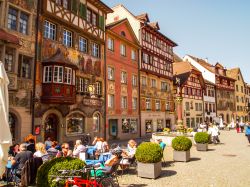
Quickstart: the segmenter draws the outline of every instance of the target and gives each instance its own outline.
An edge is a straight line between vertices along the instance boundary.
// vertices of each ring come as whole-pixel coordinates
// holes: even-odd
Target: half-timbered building
[[[203,92],[205,88],[205,83],[201,72],[196,68],[188,62],[177,62],[173,64],[173,66],[174,80],[178,79],[178,85],[176,81],[174,82],[175,84],[175,90],[177,90],[177,86],[179,86],[180,86],[180,94],[182,98],[182,109],[183,125],[187,127],[199,127],[198,125],[204,121],[203,109]]]
[[[6,71],[10,82],[9,87],[9,123],[12,136],[14,142],[22,142],[27,135],[32,132],[32,108],[33,74],[35,51],[35,33],[36,9],[37,1],[17,0],[0,0],[0,60],[4,65]]]
[[[138,82],[139,74],[138,64],[139,58],[139,51],[140,45],[128,20],[124,19],[108,24],[106,27],[106,45],[107,51],[106,55],[107,67],[106,85],[107,95],[106,109],[107,119],[106,123],[109,124],[108,135],[109,139],[113,138],[115,139],[119,137],[121,139],[131,139],[139,137],[139,80]]]
[[[141,120],[140,135],[144,136],[144,135],[152,133],[154,131],[161,130],[165,127],[172,127],[175,123],[173,96],[171,91],[173,87],[173,71],[172,67],[173,59],[173,49],[177,44],[160,32],[159,24],[156,22],[150,22],[147,13],[136,16],[130,12],[122,5],[118,5],[112,8],[114,12],[108,15],[107,23],[120,20],[126,18],[128,19],[135,33],[135,34],[141,45],[140,58],[140,63],[139,67],[140,71],[140,114]]]
[[[38,49],[39,51],[36,76],[36,90],[37,98],[35,106],[35,127],[34,131],[42,141],[49,136],[53,139],[60,141],[72,141],[87,133],[93,136],[104,136],[105,132],[104,113],[105,109],[104,100],[104,65],[105,57],[104,53],[105,39],[105,24],[106,14],[113,11],[101,1],[89,0],[44,0],[40,2],[39,19],[39,34]]]

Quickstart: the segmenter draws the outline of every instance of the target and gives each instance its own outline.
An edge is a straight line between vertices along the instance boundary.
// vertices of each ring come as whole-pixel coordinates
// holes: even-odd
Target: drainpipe
[[[34,134],[34,125],[35,127],[34,123],[35,117],[34,118],[35,110],[34,112],[35,108],[35,104],[36,100],[35,102],[36,90],[36,72],[38,57],[38,50],[39,46],[38,48],[39,43],[38,42],[38,38],[39,26],[40,26],[39,22],[40,12],[41,4],[41,0],[38,0],[37,3],[37,7],[36,24],[36,30],[35,34],[36,32],[35,41],[35,55],[33,73],[33,82],[32,105],[32,125],[31,134]]]
[[[104,138],[106,141],[106,123],[107,115],[106,117],[107,112],[106,110],[106,106],[107,100],[106,102],[107,97],[106,96],[107,90],[106,85],[107,87],[106,74],[107,69],[106,65],[107,67],[106,56],[106,35],[105,33],[105,37],[104,50]],[[106,29],[105,32],[106,34]]]

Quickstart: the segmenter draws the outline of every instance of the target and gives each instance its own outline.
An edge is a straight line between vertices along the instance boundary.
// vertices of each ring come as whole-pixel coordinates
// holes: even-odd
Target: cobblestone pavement
[[[191,152],[191,161],[186,163],[180,162],[173,162],[173,153],[172,148],[167,148],[164,153],[164,157],[166,161],[166,167],[162,168],[162,172],[160,177],[156,179],[148,179],[137,177],[136,170],[132,168],[120,178],[119,176],[119,182],[121,187],[145,187],[143,186],[152,187],[192,187],[250,187],[250,148],[246,136],[242,133],[237,134],[235,130],[229,131],[221,131],[220,139],[222,143],[218,145],[209,144],[209,151],[205,152],[197,152],[195,146],[192,147]]]

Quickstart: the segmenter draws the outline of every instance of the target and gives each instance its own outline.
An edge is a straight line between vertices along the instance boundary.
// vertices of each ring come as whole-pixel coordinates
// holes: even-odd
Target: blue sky
[[[104,0],[102,1],[111,7],[117,4],[123,4],[135,15],[146,12],[149,14],[149,18],[151,22],[158,21],[162,33],[177,43],[179,45],[173,50],[182,58],[186,53],[201,58],[207,58],[211,64],[215,64],[217,61],[221,63],[228,69],[235,67],[240,67],[244,78],[247,83],[250,83],[250,77],[248,72],[250,71],[250,62],[249,58],[250,50],[250,0]]]

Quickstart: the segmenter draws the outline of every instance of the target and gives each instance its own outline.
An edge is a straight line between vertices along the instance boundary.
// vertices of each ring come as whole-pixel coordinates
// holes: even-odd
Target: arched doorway
[[[230,123],[230,117],[228,113],[227,116],[227,123]]]
[[[49,114],[46,118],[45,123],[44,130],[45,132],[45,134],[44,137],[46,141],[47,137],[51,137],[51,140],[57,140],[57,136],[58,126],[59,120],[56,114]]]
[[[101,123],[101,117],[99,113],[94,113],[93,118],[93,132],[99,132],[100,131]]]
[[[9,123],[10,131],[12,136],[12,140],[14,143],[17,139],[17,128],[18,130],[17,125],[18,123],[16,115],[12,113],[9,113]]]

